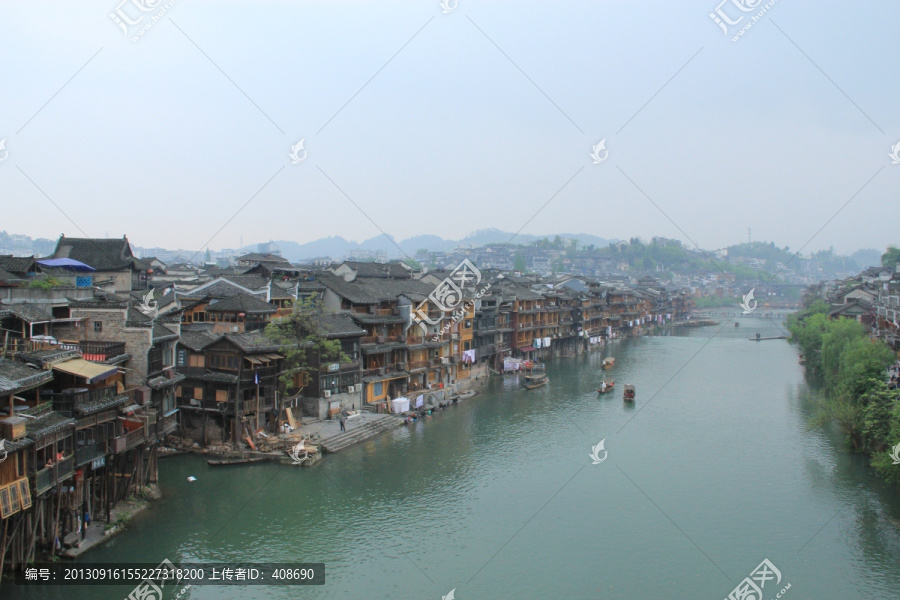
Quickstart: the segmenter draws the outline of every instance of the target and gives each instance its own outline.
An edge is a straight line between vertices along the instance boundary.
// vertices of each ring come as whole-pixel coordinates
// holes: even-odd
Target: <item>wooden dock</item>
[[[774,340],[787,339],[787,336],[772,336],[768,337],[752,338],[747,338],[751,341],[757,341]]]

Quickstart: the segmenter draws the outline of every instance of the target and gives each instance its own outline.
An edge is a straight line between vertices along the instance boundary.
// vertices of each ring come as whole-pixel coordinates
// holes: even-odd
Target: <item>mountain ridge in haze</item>
[[[418,250],[425,249],[434,252],[440,251],[449,252],[460,246],[476,247],[493,243],[527,244],[546,238],[553,240],[557,235],[566,239],[577,239],[581,247],[592,245],[605,248],[609,243],[617,240],[604,238],[590,234],[573,234],[565,233],[545,235],[515,234],[497,229],[482,229],[474,232],[459,240],[446,240],[440,236],[425,234],[414,236],[399,242],[391,236],[380,235],[361,242],[351,241],[339,236],[330,236],[302,244],[286,240],[278,240],[274,242],[280,249],[283,256],[291,262],[299,262],[306,259],[328,256],[338,260],[354,249],[373,251],[385,251],[390,258],[414,257]],[[245,246],[245,251],[255,251],[256,245]]]

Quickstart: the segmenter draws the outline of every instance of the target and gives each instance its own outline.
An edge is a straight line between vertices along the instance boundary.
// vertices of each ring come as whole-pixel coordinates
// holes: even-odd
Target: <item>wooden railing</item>
[[[104,361],[125,354],[125,342],[100,341],[76,341],[77,348],[82,352],[85,359],[93,361]]]
[[[78,467],[94,460],[105,456],[106,452],[106,443],[97,443],[76,449],[74,466]]]
[[[40,470],[35,473],[35,494],[39,495],[49,490],[55,485],[67,479],[73,475],[74,471],[74,457],[70,455],[62,460]]]

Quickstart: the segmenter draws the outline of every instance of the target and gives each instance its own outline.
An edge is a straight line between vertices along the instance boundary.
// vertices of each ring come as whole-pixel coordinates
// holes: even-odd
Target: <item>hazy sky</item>
[[[529,2],[450,0],[445,14],[437,0],[381,2],[294,0],[279,2],[116,0],[65,2],[3,1],[0,5],[0,136],[9,155],[0,150],[1,230],[39,237],[127,235],[134,245],[217,249],[275,239],[305,242],[332,234],[359,241],[386,232],[401,240],[421,233],[453,238],[487,227],[537,234],[584,232],[610,238],[666,236],[711,249],[752,238],[807,251],[831,246],[843,252],[900,242],[897,195],[900,171],[888,155],[900,139],[897,2],[777,1],[736,43],[730,38],[766,5],[755,0],[727,0],[719,10],[731,20],[745,16],[726,36],[710,17],[718,0]],[[609,158],[596,165],[588,153],[604,137]],[[288,153],[303,138],[306,158],[294,165]],[[117,11],[131,22],[126,34],[109,15]]]

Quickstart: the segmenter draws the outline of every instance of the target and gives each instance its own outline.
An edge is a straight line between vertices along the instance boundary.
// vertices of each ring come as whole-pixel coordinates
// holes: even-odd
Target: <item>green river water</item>
[[[723,599],[766,558],[781,571],[782,581],[765,585],[763,599],[771,600],[789,583],[784,599],[900,599],[900,494],[879,484],[864,458],[847,453],[839,431],[808,431],[811,400],[796,350],[783,340],[752,342],[747,337],[782,334],[774,322],[743,318],[739,329],[723,318],[722,326],[685,330],[684,334],[613,341],[603,352],[548,363],[549,385],[525,391],[516,375],[490,378],[479,395],[434,416],[330,456],[311,469],[266,463],[211,470],[200,457],[182,456],[161,461],[162,499],[133,520],[126,531],[78,562],[301,562],[326,563],[325,586],[193,586],[182,599],[440,599],[454,589],[456,599]],[[132,587],[6,587],[2,597],[49,600],[125,598]],[[617,380],[616,392],[599,397],[595,390],[604,375]],[[624,404],[619,385],[635,383],[637,403]],[[607,460],[595,465],[588,454],[604,438]],[[602,358],[615,355],[617,365],[608,373],[598,369]]]

